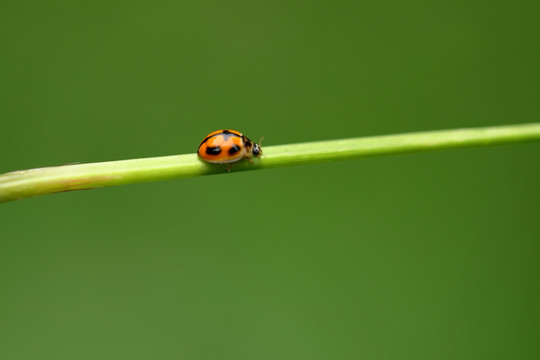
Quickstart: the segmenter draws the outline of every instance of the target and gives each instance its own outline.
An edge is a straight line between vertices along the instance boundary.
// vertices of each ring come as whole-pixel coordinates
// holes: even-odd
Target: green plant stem
[[[458,129],[336,140],[263,147],[264,155],[252,165],[245,161],[233,164],[231,173],[246,170],[253,170],[358,158],[370,156],[433,150],[448,148],[488,145],[535,140],[540,140],[540,123],[468,129]],[[195,154],[180,155],[107,162],[59,166],[12,172],[0,175],[0,202],[60,192],[135,183],[222,173],[227,173],[225,165],[202,163]]]

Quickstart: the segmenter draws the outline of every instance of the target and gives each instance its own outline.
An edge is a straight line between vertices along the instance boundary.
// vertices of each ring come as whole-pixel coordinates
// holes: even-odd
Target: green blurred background
[[[540,143],[527,143],[487,148],[473,148],[213,176],[58,194],[0,205],[0,359],[538,359],[540,355]],[[263,136],[267,145],[437,129],[537,122],[540,118],[540,3],[536,1],[218,1],[49,1],[1,1],[0,6],[0,172],[78,162],[89,162],[192,153],[206,134],[220,128],[238,129],[253,139]]]

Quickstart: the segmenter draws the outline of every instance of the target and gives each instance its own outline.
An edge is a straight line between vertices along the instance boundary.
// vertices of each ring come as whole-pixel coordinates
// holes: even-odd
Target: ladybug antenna
[[[259,141],[259,148],[261,146],[262,142],[263,139],[264,141],[264,136],[262,136]]]

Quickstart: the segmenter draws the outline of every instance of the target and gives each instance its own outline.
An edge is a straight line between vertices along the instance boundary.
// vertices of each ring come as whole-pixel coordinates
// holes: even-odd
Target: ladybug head
[[[252,151],[253,156],[260,157],[262,154],[262,150],[259,144],[254,144]]]

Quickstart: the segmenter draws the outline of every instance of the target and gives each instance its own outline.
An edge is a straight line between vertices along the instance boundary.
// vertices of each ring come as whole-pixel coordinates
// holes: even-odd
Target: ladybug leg
[[[253,165],[253,162],[251,158],[247,157],[247,158],[251,165]]]
[[[227,172],[230,172],[231,164],[230,162],[227,166]]]

